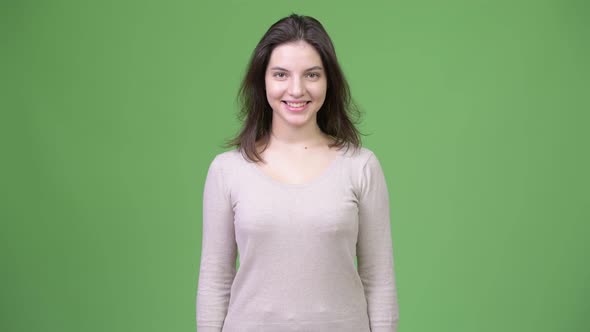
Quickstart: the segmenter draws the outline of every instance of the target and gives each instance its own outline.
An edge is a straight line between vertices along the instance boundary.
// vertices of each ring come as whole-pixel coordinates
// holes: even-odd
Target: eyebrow
[[[320,66],[315,66],[310,68],[309,68],[304,71],[308,72],[306,71],[318,70],[322,70],[324,69]],[[276,66],[269,69],[273,70],[277,70],[289,72],[290,71],[286,69],[281,67]]]

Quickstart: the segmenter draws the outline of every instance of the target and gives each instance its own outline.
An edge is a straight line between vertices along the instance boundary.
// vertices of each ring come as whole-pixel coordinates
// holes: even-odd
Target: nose
[[[290,81],[288,89],[288,92],[292,97],[297,98],[303,96],[304,92],[304,86],[302,80],[296,77],[293,77]]]

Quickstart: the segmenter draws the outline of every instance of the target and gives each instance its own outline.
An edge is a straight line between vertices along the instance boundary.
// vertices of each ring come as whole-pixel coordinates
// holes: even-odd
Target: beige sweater
[[[203,234],[200,269],[198,284],[196,316],[198,332],[279,332],[294,331],[317,332],[397,332],[398,307],[390,226],[389,193],[380,163],[372,151],[366,148],[340,149],[339,155],[321,175],[306,184],[286,184],[273,179],[254,164],[245,160],[238,150],[227,151],[216,156],[210,166],[205,183],[203,205]],[[235,266],[239,252],[239,269]],[[357,257],[358,269],[354,266]]]

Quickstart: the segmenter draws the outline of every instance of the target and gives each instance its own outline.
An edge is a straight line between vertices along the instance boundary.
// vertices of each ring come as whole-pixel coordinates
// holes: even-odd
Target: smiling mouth
[[[281,101],[286,104],[290,107],[298,108],[302,107],[311,102],[312,101],[296,102],[295,102]]]

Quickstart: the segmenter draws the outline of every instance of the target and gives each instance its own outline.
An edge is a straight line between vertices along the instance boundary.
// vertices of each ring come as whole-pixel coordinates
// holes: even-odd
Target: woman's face
[[[265,84],[267,100],[273,110],[273,127],[280,126],[300,127],[317,125],[317,113],[326,99],[327,79],[319,53],[309,44],[303,40],[297,42],[281,44],[272,51],[265,75]]]

